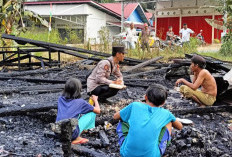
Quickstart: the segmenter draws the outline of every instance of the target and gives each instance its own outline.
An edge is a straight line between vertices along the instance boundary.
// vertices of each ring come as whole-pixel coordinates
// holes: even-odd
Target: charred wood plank
[[[137,65],[126,71],[124,72],[131,72],[139,68],[141,68],[156,62],[157,61],[163,58],[163,56],[162,56],[155,58],[145,61],[144,62]]]
[[[29,82],[40,83],[48,83],[59,84],[63,84],[67,81],[61,80],[56,80],[44,79],[30,78],[16,77],[0,77],[0,80],[20,80]]]
[[[217,72],[218,70],[222,70],[226,72],[228,72],[231,70],[223,65],[224,63],[224,62],[214,58],[210,57],[208,57],[200,55],[201,56],[205,59],[207,64],[206,69],[207,69],[212,72]],[[185,54],[186,58],[191,58],[196,54]],[[197,55],[199,55],[198,53]]]
[[[24,44],[28,43],[39,47],[55,49],[61,49],[70,50],[83,53],[90,54],[97,56],[110,57],[111,55],[112,54],[97,52],[98,51],[93,51],[80,48],[71,47],[57,44],[46,42],[33,40],[25,38],[17,37],[11,35],[3,34],[2,33],[2,38],[9,39],[13,40],[20,43],[20,44]],[[141,63],[143,61],[136,59],[128,58],[124,58],[125,61]]]
[[[104,147],[105,147],[109,146],[110,142],[106,134],[103,130],[100,130],[99,132],[99,136],[102,142]]]
[[[72,148],[73,152],[79,155],[82,155],[88,157],[108,157],[108,155],[101,151],[97,151],[93,149],[90,149],[84,146],[82,146],[72,145]]]
[[[0,73],[0,76],[12,77],[19,76],[33,75],[42,74],[46,74],[48,73],[62,71],[62,69],[58,68],[53,68],[51,69],[43,69],[35,70],[25,71],[19,72],[15,72],[3,73],[5,72]]]
[[[20,67],[24,67],[37,66],[41,66],[41,62],[34,62],[32,63],[20,63]],[[1,63],[0,66],[18,66],[18,63]],[[49,63],[49,65],[56,66],[60,65],[61,64],[57,61],[52,61],[54,62]],[[48,65],[47,63],[46,65]]]
[[[48,111],[52,109],[57,109],[57,104],[49,104],[47,105],[27,105],[23,107],[16,106],[12,107],[8,107],[0,108],[0,117],[9,116],[21,115],[25,115],[28,112],[43,112]]]
[[[28,58],[29,56],[30,55],[25,55],[23,56],[22,56],[16,58],[10,59],[3,61],[6,63],[11,63],[15,62],[19,60],[23,60]],[[1,64],[2,64],[2,63],[1,62]]]
[[[206,114],[210,113],[223,112],[232,112],[232,106],[230,105],[224,105],[220,106],[213,106],[204,108],[198,107],[189,109],[185,109],[171,110],[172,113],[181,115],[192,114]]]
[[[71,145],[72,131],[72,127],[71,122],[68,118],[67,120],[63,120],[61,124],[61,129],[60,140],[62,144],[62,149],[64,153],[64,157],[70,157],[74,156],[72,154]]]
[[[37,93],[41,91],[43,91],[47,93],[47,92],[54,91],[54,90],[57,91],[61,91],[64,87],[64,85],[63,85],[57,84],[59,85],[47,85],[31,86],[26,86],[18,87],[8,88],[0,89],[0,94],[4,94],[19,93],[23,94],[24,93],[28,93],[33,92]]]
[[[169,67],[165,67],[165,68],[153,70],[145,72],[136,73],[127,75],[122,78],[129,78],[133,77],[146,75],[149,74],[164,74],[168,71],[166,70],[172,69]]]

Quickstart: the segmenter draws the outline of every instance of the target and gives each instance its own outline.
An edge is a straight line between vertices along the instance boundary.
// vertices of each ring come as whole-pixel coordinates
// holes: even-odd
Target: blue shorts
[[[159,137],[159,144],[160,154],[163,155],[164,155],[165,151],[167,147],[170,143],[171,141],[171,137],[169,131],[166,127],[165,125],[161,130]],[[119,146],[123,146],[122,145],[128,133],[129,129],[129,124],[124,122],[119,122],[119,123],[116,129],[117,135],[118,133],[119,141],[118,139]]]

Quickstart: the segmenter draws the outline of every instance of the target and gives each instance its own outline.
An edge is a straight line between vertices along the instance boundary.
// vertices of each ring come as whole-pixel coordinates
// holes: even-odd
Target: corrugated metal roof
[[[101,5],[107,8],[120,15],[122,14],[122,10],[121,3],[101,3]],[[137,7],[139,4],[140,3],[128,3],[130,4],[125,4],[124,11],[124,17],[127,19],[131,14]]]
[[[119,14],[113,11],[98,3],[91,0],[73,0],[71,1],[45,1],[29,2],[24,2],[25,5],[43,5],[58,4],[88,4],[100,10],[109,14],[110,15],[115,16],[119,19],[121,18],[121,14]]]

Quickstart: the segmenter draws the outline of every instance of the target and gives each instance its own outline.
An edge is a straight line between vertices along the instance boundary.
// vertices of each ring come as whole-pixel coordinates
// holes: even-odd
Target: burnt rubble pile
[[[102,113],[97,116],[95,128],[84,133],[83,136],[89,139],[89,143],[79,146],[68,145],[64,136],[62,142],[51,130],[50,123],[54,122],[56,117],[57,101],[58,97],[61,93],[66,80],[71,77],[79,78],[82,82],[83,86],[82,97],[87,100],[85,76],[90,69],[94,67],[93,62],[88,62],[88,60],[81,60],[74,64],[71,64],[61,68],[54,68],[43,70],[33,70],[18,72],[0,72],[0,106],[0,156],[8,155],[17,156],[35,156],[40,154],[44,156],[68,156],[69,147],[71,147],[72,152],[69,156],[100,156],[119,157],[119,147],[117,143],[117,136],[115,130],[118,122],[111,119],[115,111],[124,107],[134,101],[144,101],[144,96],[146,88],[150,85],[157,83],[164,85],[169,91],[168,98],[164,107],[172,111],[176,117],[189,119],[193,121],[194,125],[186,125],[182,131],[173,130],[172,144],[167,148],[167,156],[193,156],[197,157],[202,156],[232,156],[232,128],[231,121],[232,119],[231,106],[228,102],[218,101],[213,107],[199,108],[196,103],[185,99],[174,89],[174,84],[177,78],[183,77],[189,80],[189,60],[177,60],[170,64],[164,63],[151,63],[149,67],[146,65],[130,71],[131,67],[125,65],[121,68],[124,72],[124,81],[127,86],[126,90],[121,90],[116,96],[109,99],[113,104],[100,104]],[[222,65],[212,59],[208,59],[207,68],[211,72],[221,81],[220,86],[227,82],[221,80],[222,76],[231,68],[229,64]],[[225,85],[219,94],[222,98],[227,91]],[[67,137],[69,136],[68,129],[67,132]],[[65,149],[66,154],[62,154]]]

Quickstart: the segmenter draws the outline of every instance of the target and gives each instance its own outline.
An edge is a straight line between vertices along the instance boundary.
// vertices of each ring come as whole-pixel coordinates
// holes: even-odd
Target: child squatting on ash
[[[80,134],[85,130],[90,129],[95,127],[95,122],[96,114],[100,114],[100,109],[98,101],[98,97],[94,95],[93,94],[92,99],[94,102],[95,107],[91,105],[81,98],[81,92],[82,86],[80,80],[74,78],[70,78],[66,83],[63,92],[62,96],[59,97],[58,102],[58,111],[56,121],[57,122],[61,120],[73,118],[77,118],[78,120],[78,124],[73,132],[72,137],[72,144],[82,144],[87,142],[90,140],[80,137]]]
[[[171,112],[161,107],[164,105],[167,98],[167,92],[165,88],[161,85],[155,84],[147,89],[145,97],[146,103],[138,102],[134,102],[130,104],[114,115],[114,119],[121,119],[118,125],[116,130],[119,137],[120,153],[122,157],[159,157],[164,154],[165,150],[171,139],[171,133],[172,127],[177,128],[175,129],[182,130],[182,125],[175,117]]]

